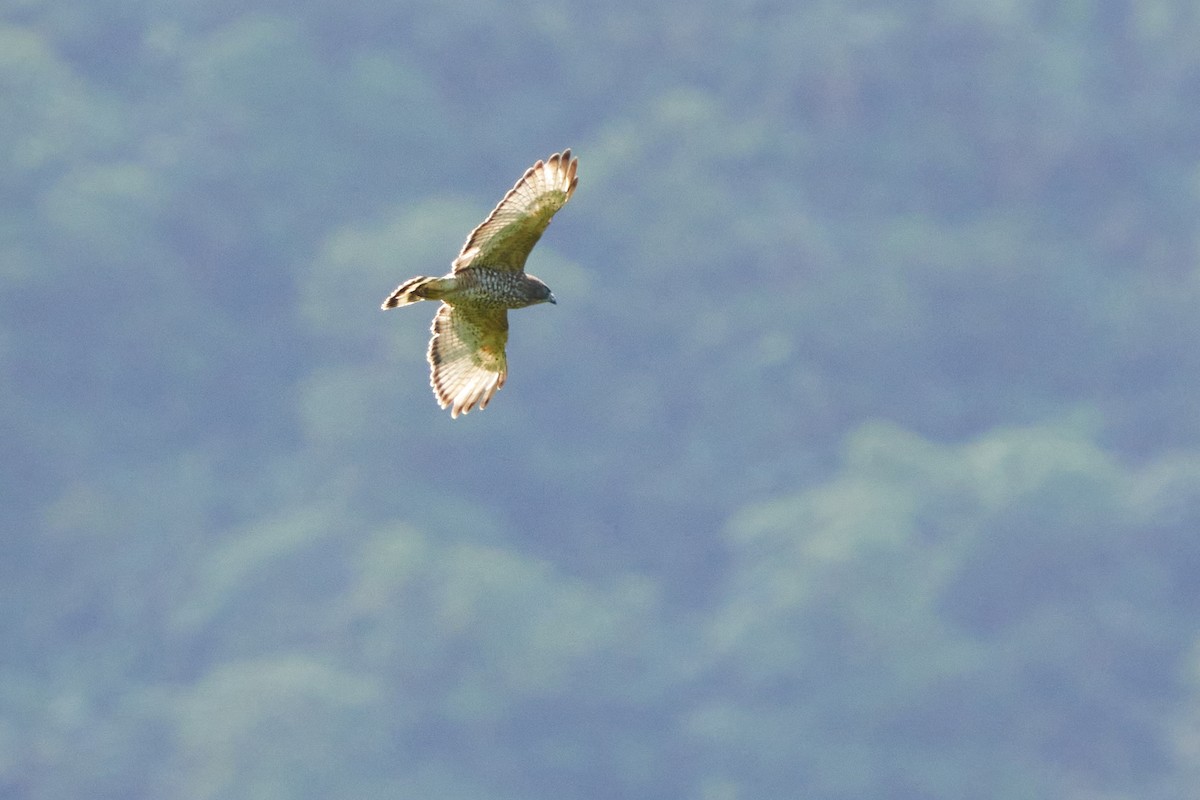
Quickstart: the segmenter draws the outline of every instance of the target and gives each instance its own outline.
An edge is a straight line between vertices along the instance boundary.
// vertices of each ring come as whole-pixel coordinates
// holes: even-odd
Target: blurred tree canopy
[[[0,529],[0,798],[699,798],[1184,800],[1195,796],[1200,764],[1200,56],[1200,10],[1179,0],[1063,4],[921,0],[887,3],[576,4],[555,2],[167,2],[24,0],[0,11]],[[561,303],[513,314],[509,383],[488,411],[452,422],[431,399],[423,356],[432,307],[381,316],[377,304],[403,278],[443,272],[465,237],[529,163],[570,145],[581,158],[580,186],[529,262]]]

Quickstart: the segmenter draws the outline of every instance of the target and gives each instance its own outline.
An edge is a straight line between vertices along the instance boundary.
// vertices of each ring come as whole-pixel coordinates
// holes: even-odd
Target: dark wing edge
[[[453,264],[453,272],[477,265],[518,272],[522,270],[528,255],[548,225],[552,217],[572,196],[578,182],[577,172],[578,158],[573,158],[569,148],[552,155],[544,161],[540,160],[527,170],[482,223],[473,230]]]

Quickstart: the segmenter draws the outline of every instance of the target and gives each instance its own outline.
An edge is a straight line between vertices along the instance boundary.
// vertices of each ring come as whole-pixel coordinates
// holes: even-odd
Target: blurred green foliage
[[[26,0],[0,12],[0,622],[0,798],[697,798],[1186,800],[1200,779],[1200,121],[1200,10],[1179,0],[1094,3],[985,2],[638,4],[380,2],[228,3]],[[529,261],[561,302],[513,314],[509,382],[488,410],[453,422],[432,400],[423,357],[432,307],[381,315],[378,302],[403,278],[443,272],[470,229],[532,161],[569,145],[580,157],[580,187]]]

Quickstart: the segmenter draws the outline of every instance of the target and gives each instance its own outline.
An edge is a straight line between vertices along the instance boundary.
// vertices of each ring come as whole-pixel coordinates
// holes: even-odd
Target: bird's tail
[[[446,292],[454,288],[454,279],[450,277],[437,278],[420,276],[413,278],[400,285],[382,304],[382,309],[386,310],[425,300],[441,300]]]

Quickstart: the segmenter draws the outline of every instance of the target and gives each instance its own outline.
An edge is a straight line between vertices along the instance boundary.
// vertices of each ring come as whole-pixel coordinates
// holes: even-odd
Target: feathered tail
[[[410,304],[424,300],[441,300],[446,292],[454,288],[454,278],[449,276],[440,278],[419,276],[411,279],[400,285],[383,303],[381,308],[385,310]]]

